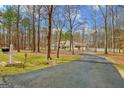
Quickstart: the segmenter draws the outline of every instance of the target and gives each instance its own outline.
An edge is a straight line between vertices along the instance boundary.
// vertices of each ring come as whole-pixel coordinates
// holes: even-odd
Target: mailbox
[[[0,50],[4,53],[9,52],[10,48],[9,50],[9,47],[5,47]]]

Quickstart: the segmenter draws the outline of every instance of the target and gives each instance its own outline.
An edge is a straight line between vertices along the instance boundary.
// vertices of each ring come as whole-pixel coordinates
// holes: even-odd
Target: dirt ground
[[[120,73],[123,78],[124,78],[124,54],[122,53],[114,53],[110,52],[107,54],[97,53],[97,55],[104,57],[113,63],[113,64],[117,69]]]
[[[113,53],[109,52],[106,56],[106,54],[102,54],[98,53],[98,55],[107,57],[113,60],[113,63],[117,64],[121,64],[124,65],[124,54],[120,53]]]

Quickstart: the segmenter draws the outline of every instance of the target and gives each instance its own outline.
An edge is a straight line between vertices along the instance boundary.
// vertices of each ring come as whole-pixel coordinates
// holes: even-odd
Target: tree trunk
[[[112,48],[114,53],[115,51],[115,39],[114,26],[114,17],[113,6],[112,8]]]
[[[19,10],[20,6],[18,4],[17,16],[17,52],[20,52],[20,48],[19,37],[19,16],[20,18],[19,13],[20,8]]]
[[[100,5],[99,6],[99,7],[103,16],[104,20],[104,25],[105,37],[105,52],[104,50],[105,54],[109,53],[107,51],[107,43],[108,45],[107,38],[107,6],[106,4],[106,9],[105,13],[103,12]]]
[[[10,45],[12,42],[11,30],[11,26],[10,24],[8,29],[9,31],[9,45],[8,45],[10,48]]]
[[[37,35],[38,33],[37,44],[37,52],[40,52],[40,12],[39,10],[38,17],[38,32]]]
[[[104,18],[104,24],[105,36],[105,54],[108,54],[107,49],[107,25],[106,18]]]
[[[23,36],[23,32],[21,28],[20,33],[20,49],[23,50],[23,43],[24,41]]]
[[[3,25],[3,31],[4,35],[3,39],[4,37],[4,47],[6,47],[6,33]]]
[[[56,52],[57,48],[57,43],[56,45],[57,41],[58,32],[56,30],[55,32],[54,36],[55,34],[54,43],[54,49]]]
[[[49,6],[48,7],[48,35],[47,39],[48,37],[47,41],[48,39],[47,44],[48,44],[47,49],[48,49],[47,52],[47,59],[49,60],[50,59],[51,61],[51,55],[50,57],[51,49],[51,34],[52,20],[52,16],[53,6],[51,5]]]
[[[72,30],[70,33],[70,52],[72,49]]]
[[[97,29],[95,32],[95,41],[94,39],[95,43],[95,50],[93,51],[97,52]]]
[[[29,22],[29,26],[28,31],[29,29],[28,38],[28,44],[30,50],[31,48],[31,43],[30,45],[31,39],[30,41],[31,35],[30,23]]]
[[[57,56],[58,59],[59,57],[60,45],[61,40],[61,36],[62,30],[60,30],[58,43]]]
[[[85,33],[83,28],[82,33],[82,52],[84,52],[84,35]]]
[[[72,49],[72,55],[74,55],[74,48],[73,41],[73,37],[72,28],[71,31],[70,44],[72,46],[70,46]]]
[[[95,52],[97,52],[97,29],[96,18],[95,19]],[[96,17],[96,12],[95,15]]]
[[[35,10],[35,5],[33,5],[33,51],[34,53],[36,49],[35,40],[35,14],[34,16]]]
[[[73,38],[73,34],[72,37],[72,41],[71,39],[72,49],[72,55],[74,55],[74,49]]]

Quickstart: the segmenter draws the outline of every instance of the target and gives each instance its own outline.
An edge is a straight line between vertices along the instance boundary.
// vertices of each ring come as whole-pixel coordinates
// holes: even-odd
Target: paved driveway
[[[116,69],[112,66],[110,62],[109,63],[106,59],[99,57],[98,57],[92,54],[85,54],[81,56],[82,58],[78,61],[77,61],[66,63],[52,67],[44,69],[45,70],[39,70],[28,73],[12,76],[6,77],[6,83],[10,85],[9,87],[27,87],[50,88],[86,88],[84,87],[91,88],[95,88],[100,87],[105,88],[112,87],[110,88],[117,87],[124,87],[124,81]]]

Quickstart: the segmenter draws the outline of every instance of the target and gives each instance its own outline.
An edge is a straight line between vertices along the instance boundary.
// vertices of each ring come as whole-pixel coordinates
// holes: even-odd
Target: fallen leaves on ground
[[[108,54],[104,54],[98,53],[98,55],[104,57],[112,62],[112,63],[117,69],[120,73],[123,78],[124,78],[124,54],[122,53],[115,53],[109,52]]]

